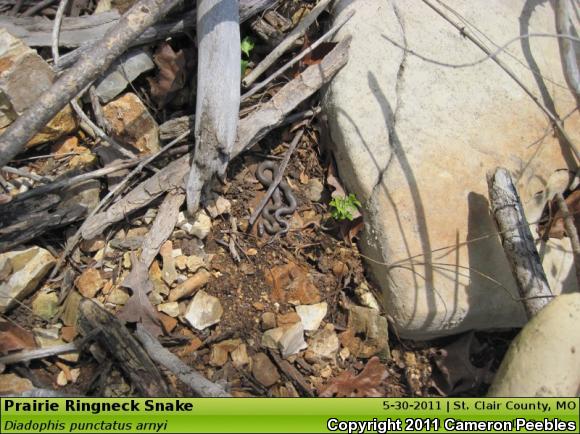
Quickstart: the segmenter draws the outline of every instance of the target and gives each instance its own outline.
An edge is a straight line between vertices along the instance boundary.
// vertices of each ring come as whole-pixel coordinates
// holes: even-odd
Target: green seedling
[[[361,204],[353,193],[345,197],[336,197],[331,200],[329,204],[331,207],[331,214],[334,219],[338,221],[342,221],[346,220],[353,221],[353,215],[361,205]]]
[[[246,36],[241,42],[241,48],[242,54],[249,58],[250,54],[256,44],[253,41],[250,37]],[[244,75],[246,70],[249,64],[249,60],[243,58],[243,56],[242,55],[241,64],[241,73],[243,77]]]

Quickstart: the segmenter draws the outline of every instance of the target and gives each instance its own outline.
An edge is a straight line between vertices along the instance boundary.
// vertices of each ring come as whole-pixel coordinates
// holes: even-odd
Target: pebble
[[[322,183],[317,179],[314,178],[309,180],[307,184],[305,193],[309,200],[313,202],[318,202],[321,200],[324,187]]]
[[[194,236],[201,240],[205,239],[210,232],[212,227],[212,223],[210,218],[205,211],[202,210],[197,213],[195,217],[192,217],[183,212],[179,212],[177,226],[186,232],[190,235]]]
[[[86,268],[83,272],[76,280],[75,284],[78,289],[83,296],[89,298],[94,298],[98,292],[105,284],[105,280],[101,276],[101,274],[99,270],[92,268]]]
[[[276,327],[276,317],[274,313],[270,312],[264,312],[261,317],[262,327],[263,330],[268,330],[272,329]]]
[[[188,307],[185,316],[186,321],[193,327],[198,330],[203,330],[206,328],[219,322],[223,313],[223,309],[219,300],[219,299],[206,293],[204,290],[199,290]]]
[[[294,324],[301,321],[300,316],[295,312],[288,312],[290,313],[282,314],[278,314],[277,317],[277,322],[278,326],[281,326],[293,324]]]
[[[335,356],[339,349],[339,340],[335,331],[328,328],[324,328],[314,334],[308,343],[308,349],[305,353],[304,358],[310,363],[317,363],[326,360],[331,360],[335,358]]]
[[[269,387],[276,383],[280,380],[280,376],[275,366],[271,361],[267,355],[263,353],[258,353],[252,357],[252,374],[256,380],[264,386]]]
[[[221,215],[227,214],[231,214],[231,202],[220,195],[216,200],[212,201],[205,207],[208,212],[213,219]]]
[[[58,310],[58,296],[56,292],[52,292],[42,291],[37,296],[32,303],[32,309],[34,314],[41,318],[45,320],[51,320],[56,314]]]
[[[247,352],[246,344],[240,344],[235,350],[230,353],[234,367],[239,368],[246,365],[250,363],[250,359]]]
[[[308,346],[304,339],[304,329],[302,323],[298,322],[291,326],[286,329],[280,340],[278,344],[282,354],[282,358],[286,358],[303,350]]]
[[[157,310],[166,314],[171,317],[175,318],[175,317],[179,316],[179,303],[177,302],[169,302],[165,303],[162,303],[158,305],[157,306]]]

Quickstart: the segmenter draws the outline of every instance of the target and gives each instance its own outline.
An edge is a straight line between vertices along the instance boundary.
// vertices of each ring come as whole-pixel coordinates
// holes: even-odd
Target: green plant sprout
[[[336,197],[331,200],[329,204],[331,207],[331,214],[334,219],[338,221],[343,221],[347,219],[350,221],[354,220],[353,213],[357,211],[361,204],[358,200],[355,195],[352,193],[345,197]]]
[[[241,42],[241,48],[242,54],[249,58],[251,52],[254,48],[255,47],[255,43],[253,41],[250,37],[246,36]],[[249,64],[249,60],[243,58],[243,56],[242,55],[241,64],[241,72],[242,76],[244,75],[247,68]]]

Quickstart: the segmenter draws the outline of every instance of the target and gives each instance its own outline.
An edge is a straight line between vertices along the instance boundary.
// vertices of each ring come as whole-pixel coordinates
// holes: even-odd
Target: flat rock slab
[[[339,0],[334,9],[337,22],[353,9],[357,12],[336,36],[337,40],[352,34],[349,62],[332,81],[325,96],[324,105],[341,178],[363,203],[365,227],[362,239],[362,252],[375,261],[367,261],[371,272],[384,291],[384,306],[402,338],[426,339],[476,329],[520,327],[525,321],[524,310],[516,300],[515,284],[498,237],[490,215],[485,172],[500,165],[510,170],[517,184],[529,223],[537,220],[548,196],[566,187],[569,176],[577,167],[567,146],[556,139],[544,114],[510,77],[491,60],[466,68],[443,66],[422,59],[396,46],[389,39],[430,59],[457,65],[483,58],[483,53],[421,0]],[[572,112],[576,104],[563,76],[556,38],[533,38],[516,41],[500,57],[542,101],[563,117]],[[556,33],[554,12],[549,3],[491,0],[453,0],[445,2],[499,46],[519,35],[537,32]],[[570,292],[575,285],[568,239],[537,244],[553,293]],[[565,120],[566,131],[580,144],[580,117],[576,111]],[[498,48],[485,39],[492,51]]]

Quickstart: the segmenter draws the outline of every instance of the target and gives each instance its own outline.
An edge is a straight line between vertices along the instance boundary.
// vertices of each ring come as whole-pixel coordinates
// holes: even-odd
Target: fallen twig
[[[524,212],[517,190],[507,169],[498,168],[493,171],[488,172],[487,177],[491,210],[501,235],[502,243],[514,277],[528,317],[531,318],[536,314],[550,301],[548,297],[552,295],[541,262],[539,255],[535,247],[534,240],[526,220]]]
[[[103,38],[91,48],[90,53],[78,60],[76,64],[68,70],[52,85],[50,89],[41,95],[36,104],[28,109],[10,125],[0,137],[0,167],[4,166],[25,147],[26,143],[81,91],[93,81],[111,65],[113,61],[129,47],[131,41],[138,37],[145,29],[163,17],[171,7],[177,5],[181,0],[140,0],[121,18],[115,26],[108,31]]]
[[[559,39],[559,43],[561,58],[563,66],[564,75],[570,89],[578,101],[580,98],[580,71],[578,61],[578,57],[580,53],[575,52],[577,43],[570,39]],[[568,0],[557,0],[555,5],[556,23],[556,28],[559,33],[571,36],[575,34],[576,30],[572,18],[572,1]]]
[[[287,50],[291,48],[296,41],[303,36],[306,31],[318,17],[327,7],[331,0],[321,0],[310,12],[307,16],[303,18],[300,22],[281,43],[264,58],[243,80],[242,83],[244,87],[249,87],[254,81],[274,64],[278,58],[284,54]]]
[[[143,349],[120,321],[92,300],[88,299],[83,299],[80,304],[80,313],[78,325],[80,331],[86,335],[95,330],[101,331],[96,336],[96,340],[107,349],[110,357],[117,362],[118,368],[126,374],[139,393],[144,396],[161,397],[169,396],[167,387],[157,368]]]
[[[145,350],[154,361],[168,369],[193,390],[199,397],[231,397],[231,395],[218,385],[209,381],[203,376],[188,366],[177,357],[161,345],[142,325],[138,324],[135,335]]]
[[[36,5],[32,6],[21,15],[24,17],[28,17],[33,15],[37,12],[51,5],[57,1],[55,0],[43,0],[39,2]]]
[[[240,47],[239,10],[238,3],[233,0],[197,0],[198,23],[197,28],[198,50],[198,66],[196,96],[195,131],[195,151],[192,157],[191,167],[186,185],[187,205],[188,212],[192,215],[197,211],[203,188],[216,175],[223,175],[229,162],[236,137],[236,132],[239,115],[240,95]],[[215,73],[220,70],[220,80],[215,80]]]

